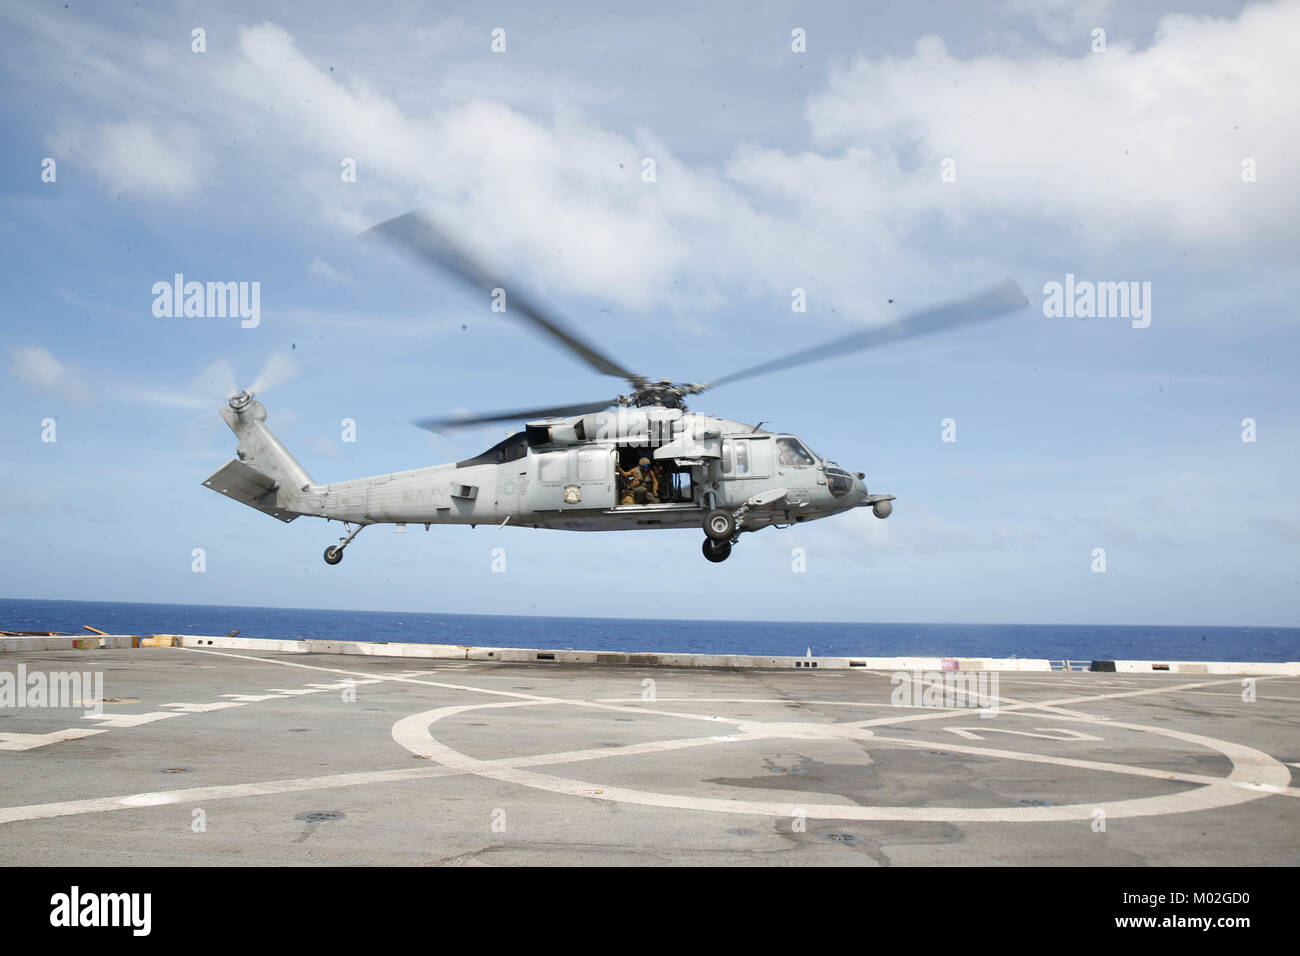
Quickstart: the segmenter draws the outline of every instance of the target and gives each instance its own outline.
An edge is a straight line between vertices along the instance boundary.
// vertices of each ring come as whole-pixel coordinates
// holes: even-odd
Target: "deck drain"
[[[1055,804],[1049,801],[1032,798],[1017,798],[1014,802],[1018,805],[1032,807],[1051,807]]]
[[[803,775],[807,773],[806,769],[794,767],[773,767],[771,769],[773,773],[788,775]]]
[[[742,837],[756,836],[758,831],[748,828],[742,827],[737,828],[732,828],[725,831],[729,834]]]
[[[288,732],[309,732],[311,728],[290,728]]]
[[[863,842],[863,838],[856,834],[844,832],[830,832],[823,834],[823,839],[851,847],[857,847]]]
[[[345,813],[338,811],[310,811],[296,815],[293,819],[311,823],[316,823],[344,819]]]
[[[931,755],[942,758],[949,756],[951,755],[947,752],[935,750],[927,751]]]
[[[184,767],[169,767],[157,771],[161,773],[169,773],[173,774],[178,773],[190,773],[192,768]]]

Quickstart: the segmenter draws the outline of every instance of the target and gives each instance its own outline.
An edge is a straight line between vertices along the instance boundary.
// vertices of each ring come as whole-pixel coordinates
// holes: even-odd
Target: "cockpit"
[[[839,468],[828,465],[825,469],[828,489],[834,497],[844,497],[853,489],[854,479],[852,475]]]
[[[779,464],[784,467],[815,467],[817,462],[815,458],[801,442],[791,436],[782,436],[775,439],[776,448]]]

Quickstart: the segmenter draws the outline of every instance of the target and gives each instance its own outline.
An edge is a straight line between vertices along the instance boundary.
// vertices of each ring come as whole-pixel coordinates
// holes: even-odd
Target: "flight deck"
[[[5,640],[0,685],[10,688],[0,712],[0,859],[5,865],[911,865],[1295,865],[1300,862],[1300,668],[1293,664],[1237,666],[1179,662],[1054,671],[1026,661],[805,659],[675,660],[668,656],[464,648],[461,656],[409,656],[392,646],[303,648],[304,643],[190,637],[148,641],[106,637],[67,647],[53,639]],[[85,678],[77,701],[54,701],[55,684],[75,674]],[[46,675],[48,698],[32,698],[33,675]]]

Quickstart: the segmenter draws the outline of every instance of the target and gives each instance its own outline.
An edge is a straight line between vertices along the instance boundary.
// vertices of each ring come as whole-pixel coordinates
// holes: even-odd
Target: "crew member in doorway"
[[[629,495],[635,504],[660,503],[658,495],[658,483],[651,469],[651,464],[648,458],[642,457],[636,467],[628,470],[619,469],[619,474],[625,479],[626,487],[622,503],[626,504]]]
[[[669,478],[666,474],[662,463],[657,461],[652,464],[650,472],[654,485],[654,491],[660,501],[673,500],[674,496],[672,484]]]

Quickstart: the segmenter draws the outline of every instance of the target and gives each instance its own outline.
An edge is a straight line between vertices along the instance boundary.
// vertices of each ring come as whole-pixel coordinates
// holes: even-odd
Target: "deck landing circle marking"
[[[684,795],[617,787],[534,772],[523,767],[552,765],[736,742],[782,738],[862,741],[874,735],[863,727],[847,724],[720,718],[738,728],[734,735],[659,741],[626,746],[484,760],[456,750],[432,737],[431,726],[445,718],[477,710],[567,704],[582,706],[585,702],[550,699],[442,707],[405,717],[393,724],[392,739],[410,751],[462,771],[531,788],[585,798],[668,808],[781,817],[802,815],[816,819],[933,822],[1048,822],[1093,820],[1099,810],[1109,818],[1138,817],[1211,810],[1262,798],[1290,786],[1290,770],[1275,758],[1255,748],[1177,730],[1106,720],[1103,727],[1153,734],[1199,745],[1224,755],[1233,766],[1227,777],[1189,781],[1201,785],[1178,793],[1115,801],[1053,806],[1016,806],[985,808],[881,806],[774,802]],[[1005,758],[1116,773],[1132,772],[1149,778],[1182,779],[1189,776],[1073,758],[950,745],[949,751],[1000,754]],[[1097,725],[1099,720],[1030,710],[1012,716]],[[934,741],[882,738],[890,743],[933,749]],[[692,703],[718,703],[707,698]],[[720,719],[700,714],[700,720]],[[876,729],[887,724],[873,720]],[[792,702],[774,699],[774,705]]]

